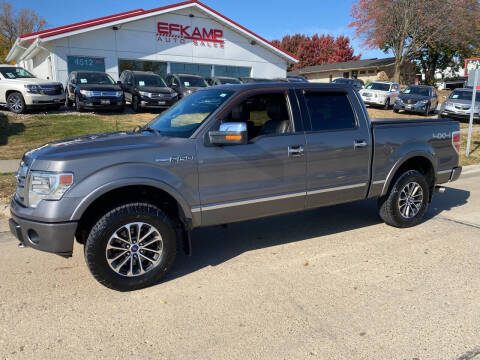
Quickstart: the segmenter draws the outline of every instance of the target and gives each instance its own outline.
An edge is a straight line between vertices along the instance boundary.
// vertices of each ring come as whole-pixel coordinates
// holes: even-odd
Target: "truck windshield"
[[[449,98],[451,100],[466,100],[471,102],[472,100],[473,91],[453,91]],[[480,102],[480,93],[478,90],[476,93],[476,97],[475,102]]]
[[[426,97],[430,96],[429,88],[423,87],[419,87],[409,86],[404,92],[404,94],[410,94],[415,95],[426,96]]]
[[[108,74],[91,72],[93,73],[78,73],[77,77],[78,79],[78,83],[81,84],[94,84],[111,85],[115,84],[115,82]]]
[[[385,91],[389,91],[390,87],[390,84],[381,83],[377,83],[373,82],[366,86],[366,89],[376,90]]]
[[[227,99],[231,97],[234,92],[229,90],[210,89],[196,92],[182,100],[165,112],[153,119],[146,127],[157,130],[164,136],[186,138],[190,137],[207,118],[211,114],[224,103]]]
[[[155,75],[135,75],[135,78],[136,86],[141,87],[167,87],[166,83],[164,81],[161,76]]]
[[[183,84],[184,87],[206,87],[208,86],[204,79],[200,77],[192,76],[182,76],[181,75],[180,80]]]
[[[0,67],[0,73],[2,74],[4,78],[9,79],[30,78],[35,78],[35,76],[24,69],[20,67]]]

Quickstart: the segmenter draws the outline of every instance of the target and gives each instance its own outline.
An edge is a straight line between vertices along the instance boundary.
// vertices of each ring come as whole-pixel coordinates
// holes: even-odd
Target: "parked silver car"
[[[445,118],[466,119],[470,118],[473,90],[474,89],[468,88],[462,88],[460,89],[455,89],[441,106],[440,111],[440,117]],[[474,111],[474,120],[480,121],[480,91],[477,91],[475,104]]]
[[[382,106],[386,109],[389,109],[395,102],[400,92],[400,85],[394,82],[376,81],[368,84],[365,89],[360,90],[360,94],[365,104],[369,105],[378,106]]]

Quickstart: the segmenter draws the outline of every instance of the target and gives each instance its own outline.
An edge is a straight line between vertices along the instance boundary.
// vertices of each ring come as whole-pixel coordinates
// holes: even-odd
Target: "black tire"
[[[123,113],[125,108],[125,107],[126,106],[122,105],[116,109],[116,112],[121,113]]]
[[[75,98],[75,108],[77,112],[83,112],[84,110],[85,109],[81,106],[78,95],[76,95]]]
[[[384,108],[385,110],[389,110],[390,106],[390,100],[388,97],[385,101]]]
[[[427,118],[428,117],[430,113],[430,105],[429,103],[426,107],[424,114]]]
[[[7,100],[7,105],[10,111],[15,112],[13,113],[20,114],[25,113],[26,109],[26,105],[23,96],[20,92],[13,92],[8,95]]]
[[[424,176],[419,172],[415,170],[409,170],[400,175],[397,179],[394,179],[395,182],[387,195],[378,199],[379,214],[383,221],[389,225],[400,228],[413,227],[421,222],[427,209],[430,195],[430,188]],[[416,183],[421,187],[422,193],[422,201],[417,213],[412,217],[408,218],[402,215],[399,201],[402,191],[407,185],[412,183]]]
[[[151,204],[145,203],[129,203],[118,207],[107,213],[99,219],[97,223],[93,226],[85,243],[84,254],[87,265],[94,278],[103,285],[109,288],[120,291],[131,291],[147,287],[155,284],[159,282],[172,266],[175,260],[177,251],[177,242],[174,222],[161,210],[157,207]],[[108,263],[106,253],[107,249],[107,245],[111,237],[118,229],[127,224],[141,222],[151,225],[156,228],[160,234],[162,241],[162,252],[158,264],[150,270],[142,275],[131,277],[124,276],[114,271]],[[133,259],[135,255],[131,255]]]
[[[395,108],[393,110],[394,113],[399,113],[399,109]]]
[[[132,101],[132,110],[137,113],[142,111],[141,110],[140,102],[139,98],[137,96],[133,96]]]

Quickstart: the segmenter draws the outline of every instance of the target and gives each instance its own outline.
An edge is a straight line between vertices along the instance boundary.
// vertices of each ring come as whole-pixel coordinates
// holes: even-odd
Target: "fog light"
[[[29,241],[33,243],[34,244],[38,244],[40,239],[38,234],[35,230],[31,229],[29,229],[27,233]]]

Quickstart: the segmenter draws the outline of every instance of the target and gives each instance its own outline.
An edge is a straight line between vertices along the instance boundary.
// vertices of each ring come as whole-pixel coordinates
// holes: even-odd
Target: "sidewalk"
[[[12,160],[0,160],[0,174],[3,173],[12,173],[16,171],[17,171],[18,168],[21,161],[20,159],[16,159]]]

